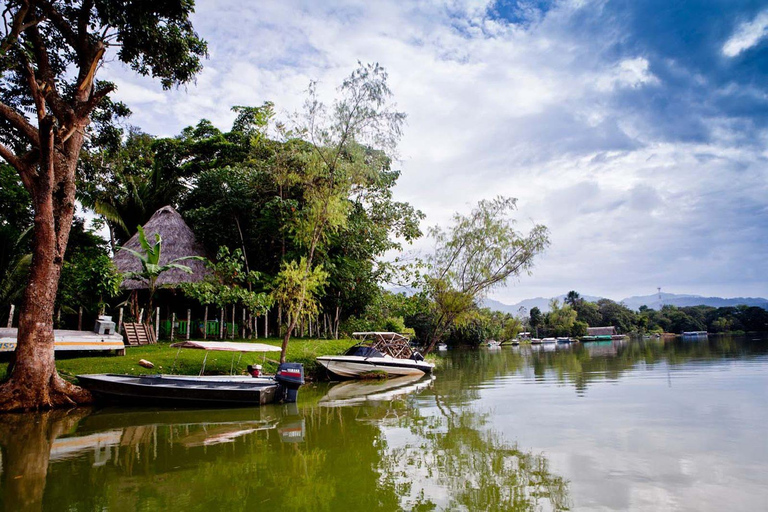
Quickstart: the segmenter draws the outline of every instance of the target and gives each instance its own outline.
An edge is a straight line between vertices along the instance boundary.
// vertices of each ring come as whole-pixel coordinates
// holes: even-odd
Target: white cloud
[[[725,43],[722,48],[723,54],[729,57],[734,57],[756,45],[768,35],[768,9],[758,14],[752,21],[742,23]]]

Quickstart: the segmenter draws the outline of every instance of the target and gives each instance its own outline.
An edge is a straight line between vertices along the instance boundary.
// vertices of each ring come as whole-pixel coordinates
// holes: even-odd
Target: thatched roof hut
[[[206,256],[204,249],[195,239],[193,232],[186,224],[180,214],[170,206],[165,206],[155,212],[147,223],[143,227],[149,243],[155,243],[155,234],[160,233],[162,240],[160,264],[164,265],[176,258],[188,256]],[[201,281],[210,271],[206,267],[204,261],[194,260],[186,260],[179,263],[189,266],[194,273],[189,274],[177,269],[172,269],[161,274],[157,282],[157,286],[170,287],[183,283]],[[127,251],[118,250],[112,260],[121,273],[141,271],[141,264],[137,257]],[[130,290],[147,288],[147,283],[137,280],[124,280],[122,288]],[[138,237],[137,231],[124,246],[135,251],[143,253]]]

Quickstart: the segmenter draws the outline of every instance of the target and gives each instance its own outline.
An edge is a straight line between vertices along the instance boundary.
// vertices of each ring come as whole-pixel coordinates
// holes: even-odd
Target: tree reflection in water
[[[545,456],[520,450],[516,445],[509,445],[501,435],[486,428],[488,415],[463,407],[456,410],[447,405],[435,394],[436,415],[422,416],[417,411],[401,416],[397,427],[408,431],[407,441],[386,451],[381,461],[382,477],[390,486],[398,490],[401,508],[411,510],[455,509],[463,510],[569,510],[568,482],[551,472]]]

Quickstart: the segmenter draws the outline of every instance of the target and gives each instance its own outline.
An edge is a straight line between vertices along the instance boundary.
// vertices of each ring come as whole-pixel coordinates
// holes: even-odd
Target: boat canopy
[[[375,332],[352,332],[353,336],[361,340],[361,344],[365,344],[382,353],[395,358],[409,359],[414,353],[410,346],[408,337],[398,333],[392,332]]]
[[[174,348],[183,348],[200,349],[208,351],[252,352],[277,352],[282,351],[280,347],[270,345],[261,343],[233,342],[214,342],[192,341],[178,342],[170,346]]]

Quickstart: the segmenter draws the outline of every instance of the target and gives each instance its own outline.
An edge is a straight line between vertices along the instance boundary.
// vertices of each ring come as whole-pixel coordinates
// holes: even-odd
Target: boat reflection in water
[[[348,381],[339,383],[331,387],[324,397],[320,398],[319,405],[327,407],[332,407],[364,404],[368,402],[378,402],[391,401],[432,386],[435,377],[431,375],[427,376],[421,375],[409,375],[396,378],[377,381]]]

